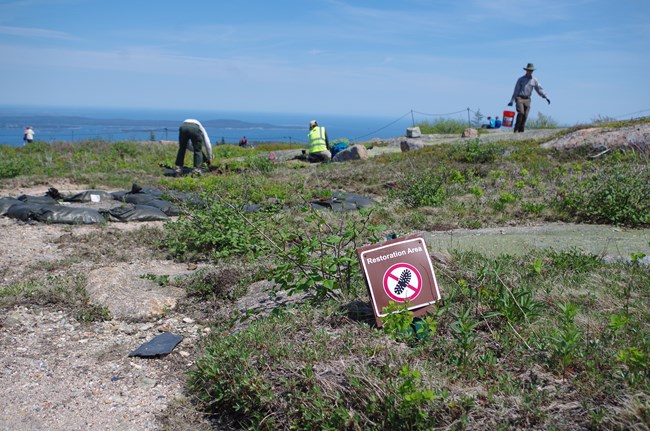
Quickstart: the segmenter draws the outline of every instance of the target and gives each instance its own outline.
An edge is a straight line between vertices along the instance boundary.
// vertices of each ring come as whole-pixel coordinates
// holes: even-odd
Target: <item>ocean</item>
[[[399,114],[394,117],[370,117],[335,115],[325,115],[311,116],[304,114],[213,111],[187,111],[103,108],[39,107],[24,107],[0,106],[0,144],[15,146],[23,145],[23,129],[30,125],[35,131],[34,140],[50,143],[62,141],[73,142],[98,139],[110,142],[127,141],[178,140],[178,127],[185,118],[195,118],[205,124],[211,120],[230,120],[220,127],[205,126],[213,144],[237,144],[244,135],[250,143],[271,142],[306,143],[309,121],[314,119],[327,129],[330,141],[346,139],[352,142],[368,141],[374,138],[386,139],[405,135],[407,127],[420,120],[411,112]]]

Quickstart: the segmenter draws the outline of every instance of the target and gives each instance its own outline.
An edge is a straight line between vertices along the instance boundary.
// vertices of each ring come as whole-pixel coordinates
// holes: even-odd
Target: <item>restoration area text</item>
[[[408,248],[405,250],[400,250],[396,251],[386,254],[375,257],[367,257],[366,262],[368,265],[376,263],[385,262],[385,261],[404,256],[409,254],[423,252],[423,248],[420,246],[412,248]]]

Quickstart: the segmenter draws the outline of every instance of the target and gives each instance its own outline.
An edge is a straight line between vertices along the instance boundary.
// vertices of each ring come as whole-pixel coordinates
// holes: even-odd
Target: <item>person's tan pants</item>
[[[525,98],[523,97],[516,97],[516,107],[517,115],[515,127],[513,132],[524,132],[525,123],[526,123],[528,115],[530,111],[531,102],[530,97]]]

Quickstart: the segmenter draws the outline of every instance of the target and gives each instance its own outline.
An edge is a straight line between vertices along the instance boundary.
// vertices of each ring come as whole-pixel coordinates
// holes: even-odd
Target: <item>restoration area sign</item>
[[[381,318],[387,315],[383,310],[392,301],[399,303],[409,302],[409,310],[413,311],[415,315],[421,315],[431,310],[431,306],[441,298],[431,259],[423,237],[419,236],[410,236],[402,238],[394,239],[380,244],[367,246],[357,249],[357,253],[371,297],[376,321],[378,326],[382,327]]]

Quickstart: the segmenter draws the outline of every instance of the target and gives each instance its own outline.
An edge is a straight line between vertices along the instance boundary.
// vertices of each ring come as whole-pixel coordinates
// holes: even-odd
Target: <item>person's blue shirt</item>
[[[502,124],[502,121],[497,117],[495,121],[494,128],[501,128]]]

